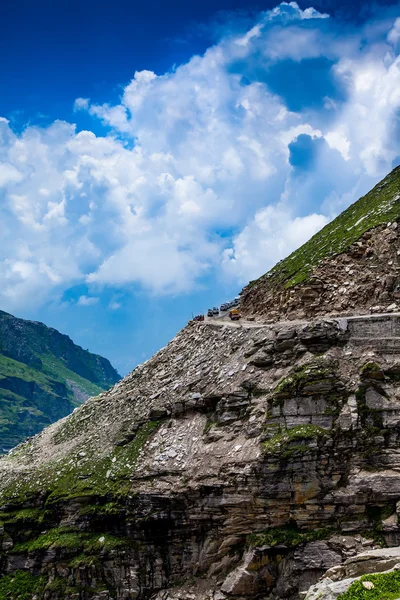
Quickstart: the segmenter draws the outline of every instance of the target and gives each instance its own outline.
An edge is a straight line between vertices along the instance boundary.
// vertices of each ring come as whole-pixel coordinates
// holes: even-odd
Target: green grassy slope
[[[249,284],[247,290],[257,282],[266,278],[274,285],[282,284],[286,287],[291,287],[308,279],[314,267],[324,259],[341,253],[361,237],[363,233],[376,226],[400,219],[400,167],[397,167],[383,180],[373,188],[370,192],[353,204],[291,255],[279,263],[265,275]]]
[[[96,395],[119,380],[120,376],[106,359],[88,352],[77,346],[67,337],[41,323],[22,320],[0,311],[0,452],[9,449],[28,437],[37,433],[46,426],[70,413],[77,406],[88,397]]]

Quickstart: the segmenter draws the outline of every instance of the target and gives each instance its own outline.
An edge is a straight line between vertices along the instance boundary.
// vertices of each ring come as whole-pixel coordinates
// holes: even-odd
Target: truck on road
[[[234,309],[229,312],[229,316],[232,321],[237,320],[239,320],[241,317],[241,315],[238,309]]]

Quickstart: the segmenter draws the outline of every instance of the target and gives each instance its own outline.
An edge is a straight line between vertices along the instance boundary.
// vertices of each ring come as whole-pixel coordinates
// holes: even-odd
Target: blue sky
[[[41,320],[70,335],[77,344],[108,357],[123,375],[166,343],[196,313],[235,296],[244,284],[260,275],[302,243],[400,162],[400,3],[321,2],[295,3],[222,1],[182,2],[91,1],[7,0],[2,5],[2,33],[0,41],[0,307],[19,316]]]

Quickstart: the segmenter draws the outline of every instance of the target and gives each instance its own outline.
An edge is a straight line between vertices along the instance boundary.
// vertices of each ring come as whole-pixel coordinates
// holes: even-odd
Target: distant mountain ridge
[[[37,433],[44,427],[68,414],[86,399],[110,387],[119,380],[120,376],[107,359],[89,352],[78,346],[67,336],[41,323],[18,318],[0,310],[0,449],[7,450],[22,441],[27,437]]]

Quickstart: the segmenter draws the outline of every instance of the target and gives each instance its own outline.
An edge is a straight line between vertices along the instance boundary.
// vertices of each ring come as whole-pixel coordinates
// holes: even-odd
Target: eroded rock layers
[[[207,598],[295,598],[325,571],[358,552],[384,543],[395,546],[400,539],[397,515],[400,496],[399,455],[400,417],[400,319],[394,316],[349,320],[345,319],[277,326],[189,324],[170,344],[108,392],[96,397],[1,460],[2,582],[12,590],[27,584],[36,596],[48,599]]]

